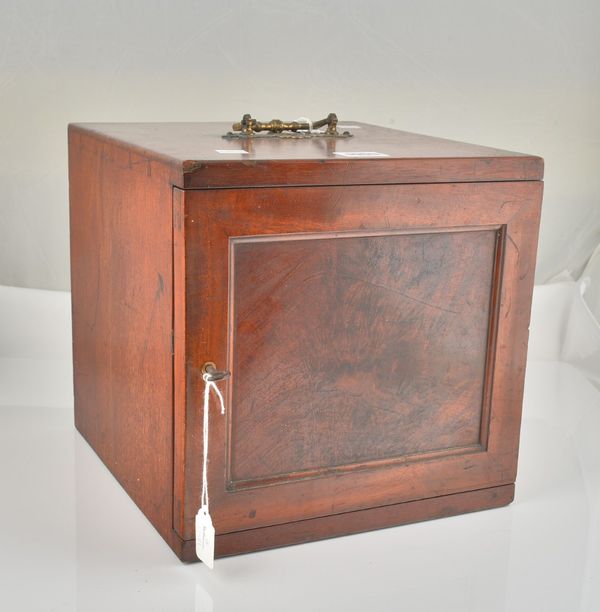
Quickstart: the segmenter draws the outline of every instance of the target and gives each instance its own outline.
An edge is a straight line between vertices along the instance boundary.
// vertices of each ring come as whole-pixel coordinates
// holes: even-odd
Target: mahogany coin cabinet
[[[225,399],[225,415],[211,396],[207,475],[217,557],[507,505],[513,501],[532,290],[542,191],[543,160],[536,157],[358,123],[337,126],[353,135],[344,137],[310,133],[262,134],[223,138],[232,125],[223,123],[80,124],[69,127],[70,212],[75,404],[75,425],[180,559],[195,560],[195,517],[200,506],[203,464],[203,369],[208,361],[231,375],[217,384]]]

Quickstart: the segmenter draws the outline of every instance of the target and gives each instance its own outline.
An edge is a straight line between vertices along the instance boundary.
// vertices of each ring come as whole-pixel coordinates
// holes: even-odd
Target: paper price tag
[[[196,551],[197,557],[211,569],[213,569],[214,563],[215,530],[210,515],[204,505],[198,512],[195,519],[196,537]]]
[[[234,154],[245,155],[249,154],[249,152],[245,150],[239,149],[214,149],[217,153],[225,155],[230,154]]]

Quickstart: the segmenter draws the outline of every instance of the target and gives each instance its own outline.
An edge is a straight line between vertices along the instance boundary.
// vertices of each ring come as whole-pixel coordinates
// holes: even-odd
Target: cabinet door
[[[218,534],[513,483],[516,473],[522,393],[541,192],[541,182],[243,189],[177,192],[175,200],[175,333],[176,337],[175,528],[184,539],[193,538],[193,519],[201,500],[203,364],[209,360],[232,372],[229,381],[219,384],[226,400],[226,416],[211,405],[208,479],[211,511]]]

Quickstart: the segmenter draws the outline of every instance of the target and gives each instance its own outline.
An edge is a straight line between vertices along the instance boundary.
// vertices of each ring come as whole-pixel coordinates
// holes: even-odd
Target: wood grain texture
[[[489,230],[326,237],[317,234],[283,240],[233,239],[232,257],[233,360],[230,480],[236,485],[303,477],[310,471],[453,449],[479,449],[491,291],[498,231]]]
[[[171,336],[173,310],[172,287],[172,253],[171,168],[122,147],[99,140],[73,127],[69,135],[71,269],[75,418],[77,428],[164,538],[173,546],[178,546],[172,527],[173,468],[172,369]]]
[[[234,146],[219,137],[228,124],[95,124],[69,127],[69,154],[75,405],[76,426],[180,558],[193,557],[194,519],[200,499],[202,443],[202,365],[209,360],[232,370],[231,380],[221,386],[227,402],[227,417],[211,414],[209,477],[212,515],[217,531],[217,555],[231,554],[502,505],[511,502],[516,474],[524,372],[542,190],[542,159],[361,124],[353,141],[269,141],[248,143],[248,156],[223,160],[213,149]],[[389,158],[338,160],[335,150],[382,150]]]
[[[174,187],[173,192],[173,414],[185,414],[186,398],[187,394],[186,383],[186,356],[185,352],[186,340],[186,311],[185,276],[186,272],[184,222],[184,192]],[[183,502],[185,490],[185,484],[184,469],[178,468],[185,465],[186,427],[185,419],[173,419],[174,452],[173,499],[173,525],[181,525],[185,519]]]
[[[501,507],[513,502],[515,484],[507,485],[421,500],[305,520],[297,522],[218,535],[216,539],[216,557],[222,557],[323,539],[434,519],[443,518],[460,514]],[[191,541],[183,544],[182,559],[193,562],[197,560]]]
[[[228,416],[211,421],[211,449],[209,472],[217,533],[262,527],[286,522],[511,483],[515,480],[525,357],[541,196],[541,182],[517,182],[513,183],[373,186],[206,191],[185,191],[186,293],[188,304],[186,323],[186,386],[188,394],[185,413],[175,416],[186,421],[185,517],[179,533],[185,539],[193,536],[193,516],[199,504],[200,466],[193,458],[201,455],[201,365],[209,359],[232,369],[232,380],[223,387],[228,405]],[[487,298],[494,304],[489,310],[488,367],[490,413],[485,418],[489,425],[485,450],[446,454],[423,461],[405,461],[371,468],[357,464],[349,471],[332,470],[278,485],[231,490],[227,473],[229,455],[238,451],[229,441],[233,414],[238,410],[230,389],[236,379],[235,344],[228,330],[236,328],[231,316],[233,244],[237,238],[255,236],[272,237],[320,233],[412,231],[423,233],[432,230],[463,228],[478,229],[499,229],[500,254],[493,268],[495,294],[486,276]],[[435,303],[442,308],[453,307],[438,295]],[[259,328],[265,321],[258,310],[253,323]],[[305,305],[308,313],[313,295],[306,293]],[[485,257],[488,276],[491,268],[489,248]],[[305,409],[319,409],[313,402]]]
[[[171,166],[177,173],[174,185],[182,188],[195,189],[225,187],[364,184],[540,180],[543,174],[543,160],[539,157],[406,132],[357,122],[351,124],[360,126],[351,139],[323,139],[301,140],[280,139],[226,140],[221,137],[231,129],[231,123],[80,124],[82,128],[104,141],[124,144],[144,157]],[[385,154],[390,157],[366,159],[347,159],[335,154],[350,151],[373,151]],[[219,149],[246,149],[244,155],[218,154]]]

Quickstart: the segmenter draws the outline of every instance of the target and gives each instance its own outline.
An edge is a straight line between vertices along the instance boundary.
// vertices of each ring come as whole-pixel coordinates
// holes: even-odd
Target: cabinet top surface
[[[543,161],[539,157],[351,121],[340,121],[338,128],[340,132],[348,130],[354,135],[349,138],[314,137],[309,139],[256,136],[249,138],[226,139],[222,136],[231,130],[231,124],[226,122],[200,123],[89,123],[72,125],[70,130],[90,133],[97,138],[121,144],[150,158],[164,161],[181,169],[184,187],[236,186],[266,184],[306,184],[444,182],[511,180],[541,180],[543,172]],[[351,179],[342,175],[353,170],[359,173]],[[268,168],[275,173],[269,177],[264,175]]]

